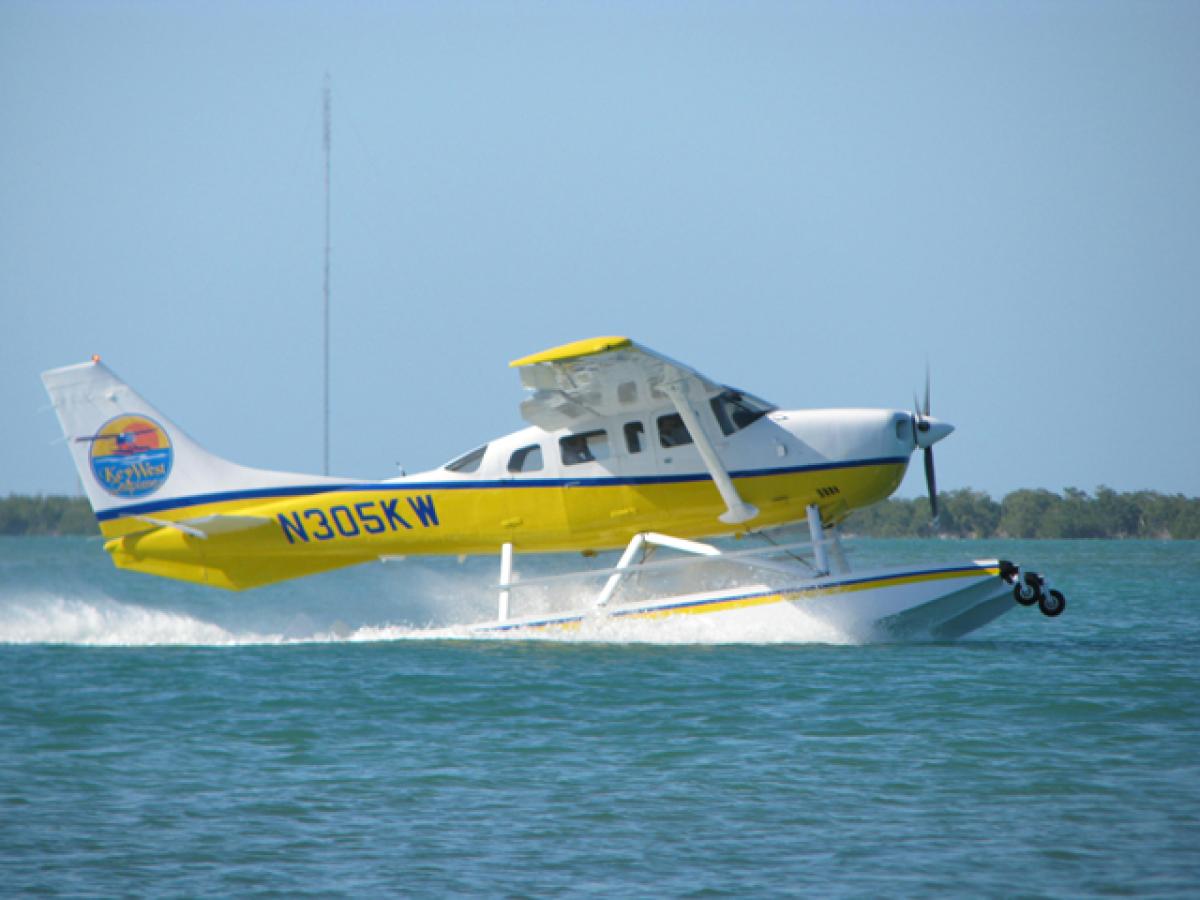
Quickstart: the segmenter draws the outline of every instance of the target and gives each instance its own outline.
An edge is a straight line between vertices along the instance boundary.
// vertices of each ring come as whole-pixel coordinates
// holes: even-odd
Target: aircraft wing
[[[520,370],[522,382],[532,393],[521,405],[521,415],[530,423],[548,430],[567,428],[588,418],[638,414],[670,404],[676,409],[691,437],[727,509],[719,518],[729,524],[748,522],[758,515],[758,509],[742,500],[717,451],[692,408],[723,389],[693,369],[623,337],[600,337],[570,343],[513,361],[510,365]]]
[[[527,421],[548,430],[569,427],[580,419],[644,412],[672,402],[668,389],[676,386],[698,401],[719,393],[722,387],[694,369],[624,337],[599,337],[569,343],[515,360],[509,366],[519,369],[522,383],[531,393],[521,404],[521,415]]]

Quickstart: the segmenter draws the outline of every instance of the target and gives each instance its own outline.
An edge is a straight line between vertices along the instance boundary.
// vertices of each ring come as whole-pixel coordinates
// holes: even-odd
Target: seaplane
[[[922,450],[932,515],[938,515],[933,449],[954,427],[930,415],[928,374],[924,402],[913,409],[785,409],[722,383],[626,337],[598,337],[565,344],[512,361],[526,392],[519,412],[529,426],[478,446],[435,469],[373,482],[248,468],[209,453],[97,358],[42,374],[112,561],[120,568],[237,591],[368,562],[425,555],[499,555],[496,617],[470,626],[481,633],[578,628],[589,621],[704,616],[716,629],[750,621],[769,628],[803,615],[852,634],[897,638],[953,639],[971,633],[1020,603],[1057,617],[1066,599],[1041,576],[1007,560],[985,559],[946,565],[851,571],[838,529],[852,511],[882,501],[898,488],[914,453]],[[521,609],[523,591],[565,575],[522,579],[514,569],[515,555],[577,552],[590,558],[602,551],[622,551],[614,564],[584,571],[596,583],[567,610]],[[807,541],[780,541],[785,526],[807,530]]]

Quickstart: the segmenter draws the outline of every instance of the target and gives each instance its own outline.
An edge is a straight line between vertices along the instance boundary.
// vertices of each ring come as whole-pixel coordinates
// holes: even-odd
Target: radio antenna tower
[[[324,79],[323,102],[323,127],[325,210],[324,233],[323,349],[324,393],[324,421],[323,470],[327,476],[330,471],[330,267],[331,155],[331,96],[330,77],[327,71]]]

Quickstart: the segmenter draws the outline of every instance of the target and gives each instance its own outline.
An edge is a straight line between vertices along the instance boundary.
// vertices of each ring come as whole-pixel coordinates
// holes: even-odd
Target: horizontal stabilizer
[[[158,527],[174,529],[198,538],[205,539],[211,536],[245,531],[271,524],[274,520],[264,517],[240,515],[221,515],[217,514],[179,521],[169,521],[149,516],[141,515],[127,517]]]

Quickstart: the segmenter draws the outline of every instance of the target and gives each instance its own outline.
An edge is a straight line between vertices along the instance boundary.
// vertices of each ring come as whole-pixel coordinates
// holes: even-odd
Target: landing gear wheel
[[[1039,592],[1035,585],[1020,580],[1013,588],[1013,596],[1015,601],[1019,604],[1025,606],[1031,606],[1039,601]]]
[[[1064,595],[1059,591],[1055,589],[1050,589],[1038,602],[1040,611],[1047,617],[1055,617],[1061,615],[1065,609],[1066,603]]]

